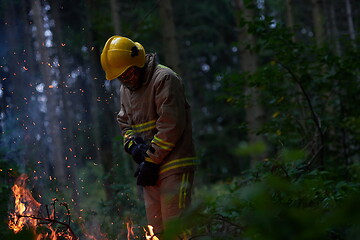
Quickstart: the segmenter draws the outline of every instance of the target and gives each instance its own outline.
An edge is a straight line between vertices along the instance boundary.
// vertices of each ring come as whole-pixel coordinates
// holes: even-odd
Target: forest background
[[[142,226],[146,225],[140,191],[136,186],[133,174],[136,167],[124,152],[116,115],[119,108],[119,81],[106,81],[99,60],[101,50],[107,39],[114,34],[126,36],[141,43],[148,52],[156,52],[161,63],[172,68],[182,76],[192,109],[194,136],[198,158],[198,168],[195,184],[193,205],[184,217],[171,225],[168,235],[178,234],[179,226],[192,226],[193,239],[355,239],[360,234],[359,183],[360,98],[359,53],[360,2],[356,0],[247,0],[228,0],[182,1],[160,0],[137,1],[129,0],[82,0],[74,1],[56,0],[2,0],[0,7],[0,190],[0,233],[3,239],[25,239],[30,233],[14,235],[7,225],[9,213],[15,209],[11,188],[19,174],[28,174],[27,184],[35,199],[45,206],[56,199],[69,205],[72,228],[79,239],[126,239],[128,232],[125,224],[133,224],[136,237],[143,234]]]

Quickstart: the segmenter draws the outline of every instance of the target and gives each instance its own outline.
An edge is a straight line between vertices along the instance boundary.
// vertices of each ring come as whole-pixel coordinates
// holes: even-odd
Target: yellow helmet
[[[145,51],[142,45],[138,42],[134,42],[128,38],[120,36],[111,36],[107,41],[101,54],[101,63],[102,67],[106,74],[106,79],[110,80],[114,79],[118,77],[127,70],[131,66],[143,67],[145,64]]]

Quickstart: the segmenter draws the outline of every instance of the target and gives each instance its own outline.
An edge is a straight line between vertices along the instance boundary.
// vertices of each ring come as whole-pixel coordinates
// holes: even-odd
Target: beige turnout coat
[[[195,170],[195,152],[192,137],[192,132],[190,112],[190,107],[185,97],[182,80],[176,73],[169,68],[157,63],[155,54],[147,54],[146,59],[145,72],[140,87],[133,91],[122,85],[120,90],[121,104],[121,108],[117,118],[121,128],[125,140],[131,137],[141,136],[149,146],[150,145],[155,149],[155,153],[147,152],[152,161],[160,165],[160,179],[175,173]]]

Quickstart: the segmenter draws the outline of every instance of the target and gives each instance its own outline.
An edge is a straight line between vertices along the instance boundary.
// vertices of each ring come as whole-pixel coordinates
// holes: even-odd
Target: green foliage
[[[199,170],[205,182],[212,182],[238,174],[239,169],[247,169],[248,161],[244,158],[241,162],[234,156],[233,149],[238,143],[239,138],[243,139],[246,131],[238,126],[243,122],[243,109],[230,106],[226,101],[224,90],[222,86],[225,75],[233,73],[233,69],[238,69],[238,52],[236,52],[237,38],[235,28],[236,24],[233,15],[232,0],[220,0],[198,1],[185,0],[183,1],[172,1],[176,30],[176,34],[179,46],[181,75],[185,86],[192,112],[193,132],[200,166]],[[159,60],[164,60],[162,53]]]
[[[248,50],[258,55],[262,65],[253,73],[232,73],[225,76],[224,87],[229,94],[223,98],[235,109],[241,108],[249,103],[243,92],[244,87],[248,86],[259,89],[261,93],[260,101],[265,110],[264,125],[257,129],[257,133],[266,137],[266,143],[249,144],[242,142],[233,149],[233,153],[240,158],[267,153],[268,157],[254,168],[231,180],[200,188],[195,195],[198,200],[182,219],[174,221],[168,229],[168,239],[181,233],[183,229],[192,229],[192,236],[200,239],[353,239],[360,234],[360,218],[357,201],[360,195],[358,153],[359,147],[359,130],[358,117],[360,113],[355,103],[358,102],[358,89],[360,60],[353,57],[359,54],[357,48],[349,48],[340,56],[336,55],[330,45],[318,46],[310,41],[293,41],[291,32],[279,24],[275,26],[273,19],[264,17],[249,21],[242,20],[240,26],[247,26],[250,34],[255,36],[257,43],[253,46],[246,46]]]
[[[259,155],[263,154],[266,150],[266,146],[263,142],[259,142],[252,144],[249,145],[247,142],[241,142],[238,147],[238,148],[235,149],[235,154],[239,156],[258,155]]]
[[[270,153],[276,155],[283,147],[294,148],[304,148],[308,153],[309,159],[316,158],[322,165],[324,161],[332,162],[349,161],[355,160],[358,149],[358,136],[359,130],[358,117],[360,113],[354,102],[358,102],[358,86],[360,67],[359,59],[353,59],[358,53],[357,48],[350,48],[341,56],[337,56],[332,50],[332,45],[319,47],[309,42],[294,42],[289,30],[280,25],[274,25],[272,17],[259,20],[241,21],[244,25],[248,26],[249,34],[253,34],[257,40],[255,46],[247,46],[248,49],[259,55],[262,60],[261,65],[254,73],[244,73],[234,78],[232,74],[226,77],[225,86],[229,94],[226,99],[236,108],[247,105],[249,100],[241,92],[246,85],[259,89],[261,93],[261,103],[265,109],[265,117],[263,126],[257,129],[257,133],[264,136],[269,144]],[[317,151],[320,156],[314,156]]]
[[[359,197],[359,170],[360,110],[357,105],[359,101],[359,48],[354,48],[354,43],[345,38],[340,42],[343,49],[342,55],[335,54],[332,45],[316,46],[311,37],[295,32],[303,38],[294,41],[292,33],[281,25],[285,15],[284,2],[278,0],[266,1],[264,10],[251,6],[254,11],[262,11],[261,15],[247,21],[234,22],[240,15],[233,12],[233,0],[194,1],[193,0],[173,1],[176,31],[181,57],[182,75],[193,111],[194,133],[200,160],[198,175],[206,186],[196,189],[194,205],[184,216],[170,224],[165,237],[170,239],[183,233],[183,229],[190,229],[197,239],[355,239],[359,234],[359,211],[357,201]],[[76,235],[83,238],[86,232],[83,228],[105,235],[109,239],[125,239],[127,222],[133,222],[138,235],[142,235],[142,229],[135,226],[145,225],[144,209],[141,192],[137,189],[132,174],[136,167],[122,152],[120,136],[113,139],[104,131],[104,145],[97,149],[90,138],[94,129],[89,106],[94,107],[90,94],[89,71],[101,66],[89,66],[87,51],[96,52],[113,32],[109,1],[100,0],[96,1],[61,1],[62,32],[65,54],[70,58],[62,59],[67,64],[77,68],[70,68],[67,92],[75,95],[80,88],[83,97],[71,100],[78,124],[74,133],[77,160],[76,192],[81,200],[77,206],[71,206]],[[38,118],[39,110],[31,113],[42,121],[33,121],[25,112],[5,117],[5,130],[16,128],[5,143],[10,158],[4,161],[0,157],[0,210],[2,222],[6,223],[12,174],[16,174],[9,162],[21,162],[23,168],[40,171],[36,166],[41,162],[47,161],[46,155],[29,156],[25,153],[52,147],[46,140],[42,118]],[[149,52],[157,51],[161,62],[165,58],[162,47],[161,26],[156,1],[126,1],[121,1],[122,34],[142,43]],[[249,105],[249,98],[243,95],[246,86],[257,88],[261,94],[260,101],[265,110],[264,124],[255,132],[265,137],[265,143],[246,144],[247,129],[244,116],[244,106]],[[256,40],[256,44],[244,47],[258,56],[260,67],[253,73],[239,72],[238,27],[246,27]],[[57,197],[70,202],[73,192],[60,190],[55,192],[58,183],[39,177],[42,199],[46,204],[52,198]],[[12,85],[4,78],[2,84],[6,97],[1,98],[4,106],[29,97],[13,90],[26,85],[25,91],[35,91],[31,84]],[[95,157],[96,152],[104,146],[111,146],[110,141],[114,143],[110,151],[114,159],[113,168],[105,173]],[[0,231],[5,239],[33,239],[32,233],[25,231],[15,236],[4,224],[0,224]],[[295,18],[300,18],[306,29],[310,29],[311,18],[306,17],[312,8],[299,3]],[[34,130],[44,144],[40,144],[39,140],[29,141],[22,128],[28,129],[30,122],[39,127]],[[245,169],[249,167],[248,158],[268,155],[256,168],[240,174]],[[31,19],[30,9],[24,8],[20,1],[14,1],[22,14],[18,19]],[[6,51],[2,48],[4,67],[0,68],[5,77],[14,73],[8,71]],[[16,61],[22,68],[23,58],[32,49],[25,49]],[[15,44],[23,50],[25,35],[21,35],[20,41]],[[277,20],[265,16],[268,9],[276,14]],[[97,114],[103,117],[112,112],[105,108]],[[7,4],[2,3],[0,9],[1,13],[8,12]],[[0,39],[5,47],[11,39],[4,36]],[[4,17],[2,30],[12,25]],[[21,152],[24,139],[30,143]],[[40,105],[34,94],[32,104]],[[112,198],[108,199],[106,189],[110,189]],[[52,49],[54,56],[53,60],[57,58],[56,50]],[[79,77],[70,77],[76,71]],[[58,114],[62,114],[61,103]],[[252,1],[245,1],[248,6]]]
[[[192,228],[192,235],[204,239],[329,239],[352,239],[360,233],[360,218],[357,201],[360,196],[360,190],[358,165],[340,168],[331,168],[319,171],[315,170],[299,176],[299,171],[290,171],[293,167],[287,163],[285,154],[283,163],[263,162],[257,167],[238,178],[234,178],[231,182],[221,183],[201,188],[195,195],[198,201],[181,219],[174,222],[169,229],[168,237],[179,233],[181,229]],[[296,150],[292,155],[301,156]]]
[[[102,199],[97,199],[96,207],[96,211],[94,211],[96,222],[100,227],[100,232],[106,233],[108,239],[125,239],[128,233],[127,226],[128,223],[134,227],[133,231],[136,236],[143,236],[145,231],[139,226],[146,226],[145,211],[142,195],[142,189],[136,186],[135,179],[132,174],[135,170],[132,159],[123,152],[123,139],[120,135],[113,139],[114,167],[111,173],[104,173],[102,172],[97,174],[100,180],[102,176],[106,178],[113,176],[113,182],[111,186],[112,198],[108,199],[104,195]],[[93,216],[87,216],[88,221],[92,221]],[[102,189],[99,185],[98,189]],[[101,184],[103,181],[99,181]]]

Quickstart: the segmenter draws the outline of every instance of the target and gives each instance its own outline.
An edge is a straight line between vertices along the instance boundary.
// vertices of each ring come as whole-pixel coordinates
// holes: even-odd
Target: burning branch
[[[57,220],[56,211],[56,202],[58,202],[58,199],[53,199],[52,208],[52,212],[51,214],[48,207],[46,204],[46,209],[47,217],[43,217],[39,216],[39,211],[41,204],[34,199],[30,191],[26,188],[25,184],[28,177],[23,173],[16,181],[12,189],[14,195],[15,201],[15,213],[10,213],[9,229],[12,229],[16,233],[20,232],[25,225],[35,232],[36,228],[40,225],[45,225],[51,232],[51,239],[57,239],[57,236],[61,236],[68,240],[75,240],[77,239],[73,231],[70,226],[71,221],[70,216],[70,211],[66,202],[59,205],[65,207],[68,218],[68,223]],[[66,228],[60,231],[53,230],[53,224],[58,224]],[[42,239],[48,235],[39,234],[36,239]]]
[[[39,221],[39,225],[44,224],[48,225],[50,229],[53,223],[59,224],[64,226],[65,228],[65,230],[61,232],[60,231],[60,235],[65,236],[62,234],[66,234],[66,231],[69,231],[69,234],[67,234],[66,238],[70,240],[75,240],[77,239],[74,233],[69,224],[53,219],[49,218],[38,217],[34,216],[18,215],[18,220],[21,218],[29,218],[41,221],[40,223]],[[59,234],[58,232],[57,234]]]

